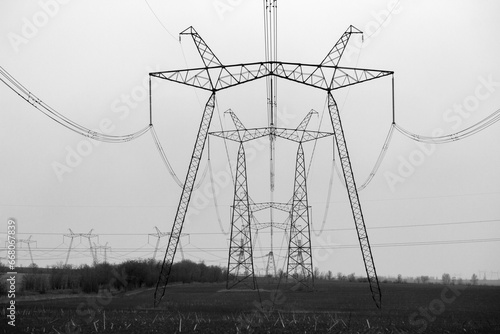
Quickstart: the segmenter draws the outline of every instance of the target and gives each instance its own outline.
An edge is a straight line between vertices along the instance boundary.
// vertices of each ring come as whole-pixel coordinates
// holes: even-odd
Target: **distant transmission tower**
[[[154,296],[154,306],[158,305],[165,293],[187,212],[215,107],[217,92],[265,78],[267,81],[269,126],[261,130],[263,135],[270,138],[271,161],[270,174],[271,203],[273,202],[274,180],[274,141],[276,137],[298,138],[296,134],[287,129],[277,128],[276,89],[277,78],[324,91],[328,102],[328,109],[340,163],[342,169],[370,289],[377,308],[381,306],[381,293],[353,172],[338,107],[333,94],[335,90],[388,76],[393,76],[394,72],[388,71],[338,66],[351,35],[363,33],[350,25],[323,60],[317,65],[278,61],[276,55],[276,0],[265,0],[266,61],[224,65],[192,26],[180,33],[191,36],[203,61],[204,67],[150,73],[150,79],[156,78],[186,85],[207,91],[211,94],[205,105],[186,176]],[[232,139],[241,143],[238,152],[238,175],[235,187],[235,197],[233,201],[233,211],[230,253],[232,257],[228,262],[248,268],[249,273],[253,271],[250,224],[250,201],[244,175],[246,171],[244,152],[242,141],[248,135],[250,130],[236,130]],[[309,226],[308,220],[307,199],[305,192],[305,175],[296,174],[291,222],[296,240],[289,249],[289,261],[300,263],[297,271],[308,270],[310,241],[307,230]],[[303,155],[301,142],[299,142],[298,161]],[[295,169],[300,171],[303,167],[300,163]],[[310,136],[303,135],[302,143]],[[271,222],[274,221],[271,209]]]
[[[75,233],[70,229],[69,228],[70,234],[64,234],[63,236],[63,240],[65,236],[66,237],[71,238],[70,244],[68,250],[67,256],[66,258],[65,265],[67,265],[72,247],[74,238],[79,237],[81,242],[81,238],[87,238],[89,243],[89,248],[93,262],[94,265],[97,264],[97,256],[93,248],[91,240],[93,238],[97,238],[98,240],[98,235],[96,234],[92,234],[93,229],[92,229],[87,233]]]
[[[28,239],[18,239],[17,241],[22,244],[22,243],[26,243],[28,246],[29,253],[31,261],[31,265],[33,265],[35,264],[33,258],[32,252],[30,244],[32,243],[36,243],[36,241],[32,240],[31,241],[32,235],[30,235]]]
[[[156,255],[159,247],[160,239],[163,237],[169,236],[171,234],[168,232],[162,232],[155,226],[156,233],[152,233],[148,234],[148,244],[149,242],[149,237],[156,237],[157,239],[152,259],[154,260],[156,259]],[[181,259],[184,260],[184,256],[181,239],[180,241],[179,239],[179,247],[181,254]],[[180,235],[182,236],[180,237],[185,236],[191,237],[190,236],[189,234],[184,234],[184,233]]]
[[[111,251],[111,247],[106,245],[108,245],[108,243],[107,241],[105,245],[98,245],[94,243],[94,249],[95,259],[95,263],[98,263],[98,256],[97,254],[98,250],[103,251],[104,253],[104,259],[103,263],[107,263],[107,252],[108,250]]]

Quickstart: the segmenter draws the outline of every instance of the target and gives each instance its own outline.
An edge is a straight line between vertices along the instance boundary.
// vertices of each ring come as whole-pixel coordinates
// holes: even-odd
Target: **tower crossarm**
[[[272,128],[266,127],[264,128],[259,128],[238,130],[218,131],[209,133],[211,135],[238,142],[245,142],[264,137],[269,135]],[[295,142],[306,142],[334,135],[330,132],[324,132],[305,130],[278,128],[274,128],[275,136]]]
[[[230,115],[237,130],[245,130],[245,126],[243,124],[234,112],[230,109],[224,112]]]
[[[326,56],[321,63],[321,65],[330,65],[337,66],[340,60],[350,38],[352,34],[363,34],[360,30],[351,25],[350,25]]]
[[[289,223],[285,222],[281,223],[275,222],[259,222],[259,223],[254,225],[254,228],[258,230],[272,227],[277,228],[283,230],[287,230],[289,226]]]
[[[268,136],[270,132],[270,128],[265,127],[263,128],[246,129],[236,130],[221,131],[209,132],[210,135],[233,141],[238,142],[245,142],[249,141]]]
[[[272,208],[289,213],[291,210],[291,204],[287,203],[271,202],[264,202],[260,203],[252,203],[250,206],[252,212],[256,212],[270,208]]]
[[[307,127],[312,116],[313,115],[318,115],[317,111],[316,111],[313,109],[311,109],[306,115],[299,125],[296,130],[305,130]]]
[[[393,71],[357,68],[343,67],[328,65],[318,65],[276,61],[271,61],[267,62],[257,62],[241,64],[227,65],[220,65],[201,68],[155,72],[150,73],[151,76],[170,81],[183,84],[210,91],[217,91],[229,88],[269,76],[274,76],[301,84],[328,91],[342,88],[393,74]]]
[[[150,233],[149,232],[148,237],[150,236],[159,238],[170,235],[170,233],[168,232],[161,232],[157,226],[154,226],[154,227],[156,231],[156,233]]]
[[[194,42],[205,66],[209,67],[213,65],[223,65],[211,49],[194,28],[194,27],[190,26],[179,34],[179,41],[182,35],[190,35]]]
[[[334,135],[330,132],[324,132],[314,131],[308,130],[286,129],[276,128],[276,136],[285,139],[299,143],[302,143],[323,138]]]

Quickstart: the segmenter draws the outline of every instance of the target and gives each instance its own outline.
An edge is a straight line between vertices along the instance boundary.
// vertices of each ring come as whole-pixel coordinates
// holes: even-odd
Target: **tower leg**
[[[266,267],[266,277],[273,278],[274,278],[277,276],[275,260],[273,251],[270,251],[268,254],[268,259]]]
[[[165,293],[166,288],[179,241],[194,185],[206,140],[213,113],[215,106],[215,93],[212,93],[205,107],[192,155],[176,214],[162,266],[154,295],[154,304],[155,308],[159,304]]]
[[[245,152],[242,141],[239,146],[236,171],[235,186],[231,225],[231,233],[228,262],[228,267],[226,288],[229,289],[242,282],[248,285],[255,290],[255,281],[252,249],[250,220],[251,216],[248,193]]]
[[[328,104],[330,116],[334,131],[338,151],[350,202],[353,216],[364,262],[366,272],[373,298],[378,308],[381,308],[381,292],[369,242],[360,202],[356,186],[351,164],[344,135],[339,113],[337,105],[331,93],[332,92],[328,92]]]
[[[305,161],[302,143],[299,143],[297,154],[294,188],[291,217],[290,239],[288,253],[287,278],[292,277],[303,286],[308,289],[313,289],[314,283],[311,244],[309,218],[308,201],[307,194]]]
[[[68,263],[68,262],[72,246],[73,241],[73,237],[71,237],[70,245],[69,246],[67,255],[65,263],[65,267]]]

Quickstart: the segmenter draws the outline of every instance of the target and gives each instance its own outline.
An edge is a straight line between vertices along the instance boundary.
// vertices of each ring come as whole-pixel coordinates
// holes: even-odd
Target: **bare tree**
[[[321,276],[319,268],[315,267],[317,268],[314,268],[314,277],[320,279],[321,279]]]
[[[478,283],[478,278],[476,274],[474,273],[471,278],[471,281],[472,285],[477,285]]]
[[[443,284],[448,285],[451,283],[451,278],[449,274],[447,273],[443,273],[442,278],[442,280]]]

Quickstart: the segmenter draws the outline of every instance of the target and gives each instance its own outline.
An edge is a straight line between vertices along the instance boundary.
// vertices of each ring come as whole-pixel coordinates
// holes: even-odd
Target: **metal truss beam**
[[[225,113],[230,114],[237,130],[221,131],[208,133],[211,135],[238,142],[245,142],[271,135],[296,142],[305,142],[320,139],[334,134],[330,132],[322,132],[305,130],[312,116],[318,113],[314,110],[311,110],[304,118],[296,129],[290,129],[271,127],[256,128],[250,129],[245,128],[243,124],[232,110],[228,109]]]
[[[245,130],[245,126],[243,124],[234,112],[230,109],[229,109],[224,113],[228,113],[230,115],[237,130]]]
[[[238,142],[245,142],[268,136],[269,136],[273,130],[275,136],[281,138],[299,143],[300,142],[306,142],[315,140],[334,135],[330,132],[320,132],[316,131],[292,129],[263,127],[264,128],[257,128],[237,130],[219,131],[211,132],[210,135]]]
[[[263,223],[259,222],[259,223],[254,225],[255,230],[259,230],[272,227],[275,228],[283,230],[288,230],[289,226],[289,221],[286,221],[282,223],[278,223],[274,221],[275,222],[265,222]]]
[[[335,100],[330,92],[328,94],[328,105],[330,117],[335,134],[336,143],[350,202],[355,225],[368,279],[373,299],[379,309],[381,306],[381,292],[372,255],[371,249],[367,233],[363,215],[352,168],[347,147],[338,108]]]
[[[306,115],[299,125],[296,129],[298,131],[302,131],[306,130],[307,127],[312,116],[314,115],[318,115],[318,113],[313,109],[311,109]]]
[[[205,66],[205,67],[209,67],[215,65],[221,66],[222,64],[207,44],[192,26],[191,26],[186,29],[180,33],[179,40],[182,35],[190,35],[194,42]]]
[[[350,25],[326,56],[321,63],[321,65],[328,65],[337,66],[341,58],[349,40],[352,34],[363,34],[360,30],[351,25]]]
[[[305,158],[302,143],[299,143],[297,154],[293,198],[292,202],[291,221],[290,236],[288,252],[287,275],[287,279],[292,278],[298,282],[307,289],[311,289],[314,285],[314,281],[311,244],[308,203],[306,177]]]
[[[228,262],[228,270],[227,275],[226,288],[229,289],[241,283],[244,283],[254,290],[256,286],[254,272],[250,221],[251,223],[251,213],[248,193],[245,150],[242,141],[239,146],[237,161],[235,182],[234,199],[232,209],[231,233]]]
[[[391,71],[333,66],[331,65],[317,65],[276,61],[270,61],[268,62],[258,62],[242,64],[212,66],[208,67],[150,73],[151,76],[170,81],[210,91],[217,91],[233,87],[269,76],[273,76],[288,80],[327,91],[334,90],[394,74]]]
[[[160,302],[164,295],[173,263],[183,226],[197,174],[208,134],[208,130],[210,125],[215,105],[215,91],[209,98],[205,106],[194,147],[185,181],[183,187],[170,237],[157,284],[154,296],[154,306],[156,307]]]
[[[269,202],[265,202],[261,203],[252,203],[250,207],[252,212],[255,212],[267,209],[272,208],[289,213],[291,210],[291,204],[287,203]]]

